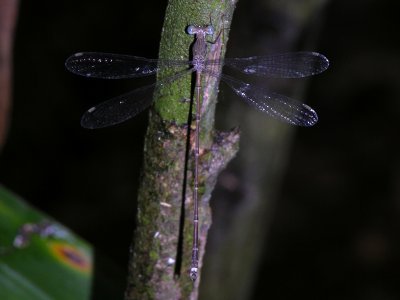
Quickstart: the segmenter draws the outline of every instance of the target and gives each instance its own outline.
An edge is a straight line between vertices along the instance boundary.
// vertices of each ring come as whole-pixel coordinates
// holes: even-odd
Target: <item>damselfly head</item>
[[[199,33],[203,33],[208,35],[212,35],[214,33],[214,29],[213,26],[209,25],[205,26],[189,25],[186,29],[186,32],[190,35],[194,35]]]

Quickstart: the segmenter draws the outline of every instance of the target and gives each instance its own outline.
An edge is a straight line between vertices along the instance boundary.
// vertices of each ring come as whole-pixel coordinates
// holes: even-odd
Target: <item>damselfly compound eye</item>
[[[191,25],[187,27],[186,32],[190,35],[194,35],[196,33],[196,29],[195,26]]]

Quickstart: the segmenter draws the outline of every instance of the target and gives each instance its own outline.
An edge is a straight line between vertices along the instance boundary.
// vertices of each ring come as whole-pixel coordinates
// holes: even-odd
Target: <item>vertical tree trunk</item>
[[[192,76],[187,76],[163,87],[157,91],[155,98],[155,106],[150,115],[149,125],[145,139],[145,155],[138,201],[137,228],[133,239],[129,270],[128,285],[125,299],[197,299],[200,276],[193,284],[188,275],[191,255],[193,203],[192,194],[192,172],[193,168],[191,139],[188,135],[191,105],[188,101],[193,93]],[[171,0],[167,8],[160,46],[160,58],[189,60],[190,48],[193,38],[185,33],[185,29],[189,24],[200,25],[212,24],[220,38],[209,47],[209,58],[217,59],[224,56],[235,1],[217,0],[209,1]],[[211,224],[211,215],[209,205],[209,199],[219,173],[235,155],[238,145],[238,131],[223,133],[214,131],[214,117],[218,80],[210,76],[203,81],[201,135],[200,197],[199,209],[200,217],[200,271],[202,264],[208,229]],[[163,70],[158,77],[171,75],[169,70]]]

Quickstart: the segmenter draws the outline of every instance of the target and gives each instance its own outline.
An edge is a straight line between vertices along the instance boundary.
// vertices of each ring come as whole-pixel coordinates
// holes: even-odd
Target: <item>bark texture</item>
[[[155,106],[150,115],[149,125],[145,139],[144,163],[138,201],[137,227],[132,243],[126,299],[197,299],[200,276],[193,284],[188,275],[191,255],[193,206],[192,191],[193,156],[190,120],[191,105],[189,100],[193,97],[192,76],[186,76],[159,89],[155,95]],[[185,29],[189,24],[199,25],[212,24],[219,38],[209,48],[209,58],[217,59],[224,56],[229,26],[234,8],[234,1],[195,1],[171,0],[167,8],[160,46],[159,58],[172,59],[189,59],[193,37],[186,34]],[[199,212],[200,256],[199,267],[201,276],[201,269],[208,230],[211,225],[211,216],[209,201],[218,175],[237,152],[239,135],[237,129],[226,133],[214,131],[214,118],[218,79],[209,77],[203,80],[200,169],[199,191],[200,195]],[[172,74],[167,68],[157,75],[162,78]],[[221,72],[219,67],[215,72]]]

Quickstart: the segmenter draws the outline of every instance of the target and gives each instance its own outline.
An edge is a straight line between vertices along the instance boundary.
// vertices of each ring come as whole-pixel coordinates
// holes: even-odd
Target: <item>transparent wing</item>
[[[148,76],[156,74],[160,67],[188,66],[188,61],[172,60],[166,60],[150,59],[127,55],[93,52],[81,52],[73,55],[68,58],[65,63],[66,68],[71,72],[75,74],[87,77],[106,79],[120,79],[140,77]]]
[[[150,106],[152,102],[152,95],[156,85],[155,84],[134,90],[101,103],[91,108],[86,112],[84,114],[81,119],[81,126],[85,128],[92,129],[107,127],[121,123],[135,116]]]
[[[245,100],[252,106],[261,111],[275,118],[293,125],[304,126],[308,127],[313,125],[318,121],[318,117],[315,111],[310,107],[298,101],[280,94],[268,92],[267,90],[241,81],[236,80],[231,77],[224,75],[220,78],[229,86],[233,89],[234,92]]]
[[[90,129],[95,129],[107,127],[124,122],[140,113],[151,105],[153,93],[155,88],[172,82],[180,77],[193,71],[192,69],[188,70],[185,70],[174,75],[162,81],[140,88],[134,90],[101,103],[91,108],[86,112],[84,114],[81,119],[81,126]]]
[[[326,70],[329,66],[329,61],[324,55],[314,52],[293,52],[291,53],[279,54],[267,56],[259,56],[244,58],[228,58],[224,60],[224,65],[232,68],[246,74],[253,75],[259,75],[274,78],[298,78],[310,76],[318,74]]]

